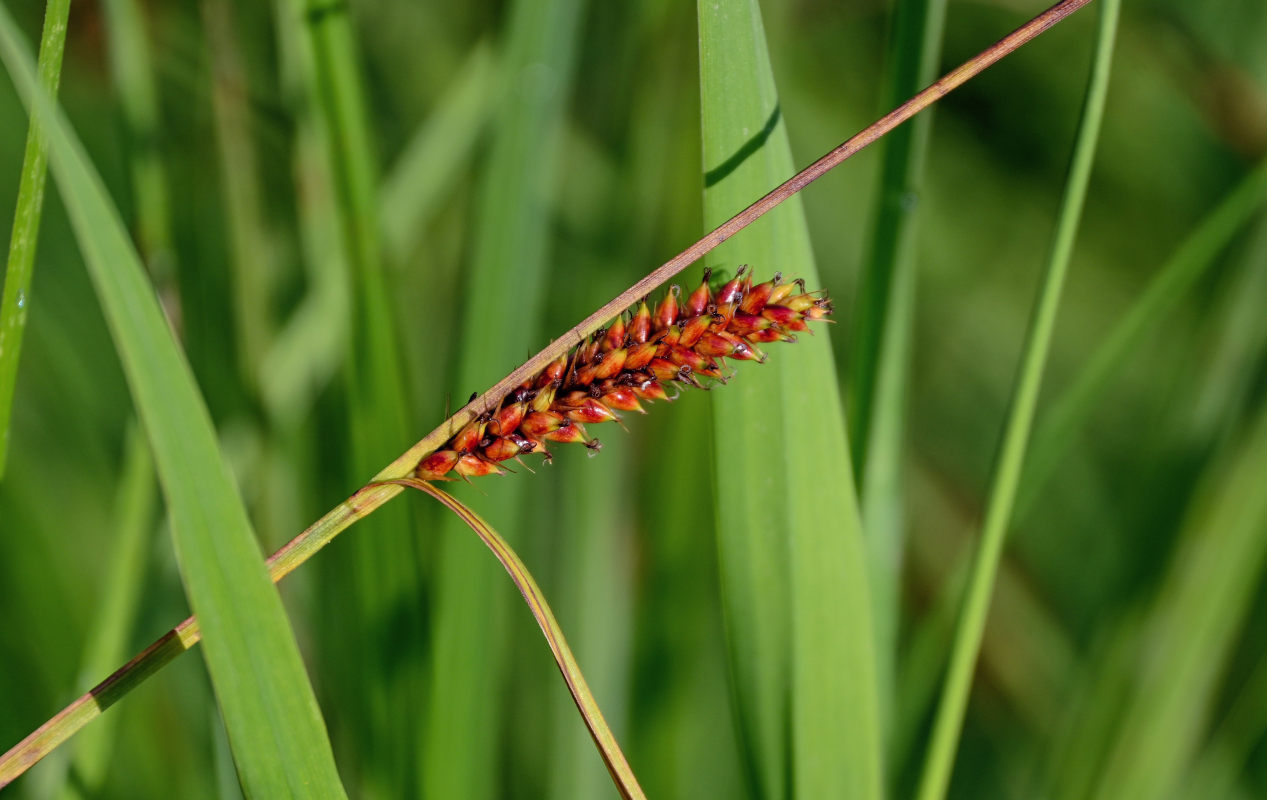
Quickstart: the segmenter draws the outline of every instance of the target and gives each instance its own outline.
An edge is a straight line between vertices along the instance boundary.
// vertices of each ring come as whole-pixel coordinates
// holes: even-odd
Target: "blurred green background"
[[[181,337],[267,552],[287,541],[467,400],[703,232],[698,55],[694,4],[669,2],[341,3],[145,3],[105,0],[73,5],[60,98],[129,225]],[[1125,4],[1101,142],[1038,411],[1038,432],[1008,543],[951,788],[952,797],[1114,797],[1125,763],[1158,759],[1170,777],[1118,797],[1254,797],[1267,795],[1267,594],[1262,590],[1267,464],[1261,447],[1267,355],[1267,223],[1253,171],[1267,153],[1267,9],[1259,0],[1203,4],[1158,0]],[[1084,88],[1096,15],[1084,11],[935,106],[914,253],[918,272],[902,486],[901,616],[884,761],[895,797],[912,791],[1038,276],[1047,252]],[[282,587],[351,797],[595,797],[614,793],[534,624],[499,567],[470,535],[421,498],[405,497],[338,540]],[[555,465],[456,490],[513,543],[538,578],[649,797],[734,797],[751,790],[732,708],[713,528],[708,394],[693,392],[601,435],[602,456],[560,446]],[[0,501],[0,748],[13,744],[188,613],[148,464],[133,446],[130,396],[69,225],[50,181]],[[68,769],[65,748],[10,788],[13,796],[228,797],[239,791],[201,658],[183,656],[71,743],[97,754]],[[888,3],[765,2],[765,29],[795,161],[804,165],[881,115],[892,52]],[[875,214],[881,150],[867,151],[803,193],[818,266],[838,310],[828,335],[847,383],[854,300]],[[1230,196],[1240,211],[1169,308],[1133,345],[1071,428],[1051,434],[1046,414],[1193,231]],[[1040,10],[1041,3],[949,3],[941,65],[954,66]],[[9,82],[0,82],[0,188],[0,220],[12,219],[27,118]],[[343,96],[328,53],[351,54],[364,131],[331,131],[319,110]],[[347,10],[353,38],[314,53],[295,21]],[[361,233],[340,228],[335,204],[349,184],[363,187]],[[327,143],[346,135],[362,162],[344,176],[329,167]],[[88,669],[107,614],[120,632],[106,668]],[[35,41],[44,4],[12,0],[7,5]],[[380,270],[385,290],[347,291],[349,277]],[[348,235],[377,241],[372,253],[344,247]],[[760,380],[761,366],[741,365],[737,381]],[[752,264],[761,278],[783,265]]]

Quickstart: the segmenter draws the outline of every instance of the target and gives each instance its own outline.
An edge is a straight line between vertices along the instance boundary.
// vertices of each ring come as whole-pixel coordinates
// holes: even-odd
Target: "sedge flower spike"
[[[579,442],[596,453],[602,445],[588,436],[584,425],[620,419],[618,411],[645,413],[640,401],[671,400],[665,385],[707,388],[702,379],[726,382],[729,377],[721,370],[725,359],[763,362],[766,357],[758,345],[780,341],[795,342],[797,332],[808,330],[808,322],[827,318],[834,308],[823,292],[807,292],[801,279],[784,282],[780,273],[755,287],[741,266],[735,277],[714,291],[708,282],[712,272],[706,269],[701,285],[683,300],[679,287],[673,285],[653,310],[643,301],[516,388],[494,408],[479,414],[438,449],[421,460],[413,473],[422,480],[448,480],[503,473],[498,463],[536,452],[551,460],[547,442]]]

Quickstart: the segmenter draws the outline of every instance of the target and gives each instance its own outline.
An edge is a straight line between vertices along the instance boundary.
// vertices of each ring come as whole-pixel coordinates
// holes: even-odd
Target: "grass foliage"
[[[878,116],[926,78],[962,61],[1042,9],[1014,3],[584,3],[579,0],[513,0],[507,3],[107,3],[71,5],[46,201],[32,200],[24,94],[35,84],[35,60],[7,38],[0,104],[0,219],[40,226],[32,269],[8,267],[3,314],[26,313],[23,347],[0,350],[0,400],[15,377],[0,506],[0,749],[11,745],[195,609],[207,642],[161,671],[7,790],[15,797],[209,797],[326,791],[360,797],[595,797],[616,794],[536,625],[498,564],[463,524],[430,502],[398,500],[338,539],[274,594],[255,562],[294,536],[477,392],[713,225]],[[597,459],[560,446],[555,465],[449,489],[510,542],[536,580],[648,797],[881,797],[924,796],[1084,798],[1253,797],[1267,795],[1267,492],[1267,166],[1267,13],[1260,3],[1133,2],[1121,15],[1098,146],[1068,169],[1089,80],[1101,0],[944,99],[930,116],[853,160],[709,255],[711,267],[802,276],[836,298],[837,322],[738,369],[730,386],[685,395],[597,433],[607,445]],[[43,1],[7,3],[5,31],[45,45]],[[973,567],[984,526],[989,568]]]

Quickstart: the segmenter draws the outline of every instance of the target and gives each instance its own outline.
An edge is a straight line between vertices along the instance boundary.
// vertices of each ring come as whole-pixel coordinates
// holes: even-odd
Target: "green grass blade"
[[[419,236],[474,154],[482,131],[496,105],[499,73],[491,45],[482,41],[473,49],[459,69],[457,81],[445,93],[387,173],[380,191],[384,248],[399,266],[418,245]]]
[[[1119,0],[1103,0],[1094,56],[1060,212],[1039,295],[1031,319],[1005,423],[1002,442],[995,461],[982,532],[956,634],[920,782],[919,797],[923,800],[939,800],[946,795],[965,713],[1004,540],[1010,520],[1062,288],[1080,219],[1098,138],[1107,91],[1119,9]]]
[[[869,578],[876,632],[881,718],[886,731],[892,732],[897,641],[900,612],[899,585],[903,544],[903,449],[912,340],[915,316],[917,216],[923,180],[923,166],[933,119],[931,110],[892,132],[883,142],[884,156],[868,255],[854,307],[846,397],[850,442],[859,485],[859,499],[868,552]],[[892,62],[882,108],[893,108],[936,78],[945,14],[945,0],[899,0],[893,11],[889,58]]]
[[[211,421],[188,368],[161,313],[142,266],[104,186],[54,104],[41,91],[15,25],[7,11],[0,9],[0,54],[21,95],[45,119],[51,164],[118,350],[154,456],[171,517],[175,548],[186,592],[206,637],[205,657],[245,787],[252,796],[343,796],[319,710],[280,600],[270,582],[247,515],[218,450]]]
[[[554,615],[542,592],[526,566],[513,549],[485,520],[457,499],[430,483],[412,478],[393,482],[423,491],[438,500],[475,533],[501,563],[519,590],[544,635],[576,705],[622,798],[645,798],[641,788],[602,713],[589,687]]]
[[[1051,409],[1036,432],[1018,506],[1018,516],[1028,511],[1069,446],[1078,439],[1077,432],[1094,408],[1094,403],[1121,368],[1134,347],[1141,343],[1147,332],[1176,307],[1202,276],[1217,263],[1217,257],[1267,198],[1267,159],[1259,163],[1200,223],[1159,270],[1148,286],[1105,338],[1071,384],[1053,401]]]
[[[478,188],[473,254],[465,283],[461,329],[451,341],[458,347],[455,402],[465,402],[465,392],[491,385],[510,366],[523,361],[525,344],[538,340],[548,278],[550,209],[560,157],[559,137],[573,76],[577,36],[584,6],[579,0],[516,0],[499,50],[507,94],[493,124],[494,134]],[[481,549],[463,541],[456,520],[444,519],[436,583],[431,688],[420,767],[425,796],[483,799],[498,796],[497,777],[487,766],[502,737],[504,710],[496,699],[506,680],[509,598],[499,591],[499,580]],[[523,528],[525,475],[488,489],[489,496],[480,502],[484,516],[504,530]]]
[[[552,593],[572,635],[571,640],[578,661],[584,664],[595,696],[601,698],[614,730],[630,730],[628,697],[633,614],[634,579],[627,567],[635,550],[634,527],[626,522],[634,516],[625,487],[631,484],[629,437],[605,437],[602,470],[587,459],[572,459],[557,466],[561,473],[558,517],[557,563]],[[550,708],[555,716],[549,772],[549,795],[553,797],[599,797],[607,793],[610,779],[602,764],[593,758],[593,745],[566,697],[559,693]]]
[[[1267,733],[1267,652],[1263,652],[1231,704],[1231,709],[1217,727],[1211,731],[1210,745],[1202,751],[1184,780],[1176,796],[1233,798],[1233,789],[1251,757],[1254,749]]]
[[[158,95],[144,13],[136,0],[108,0],[102,4],[112,79],[120,101],[127,138],[131,186],[135,204],[135,231],[139,250],[161,294],[173,289],[176,278],[171,228],[171,202],[160,147],[160,112]]]
[[[346,7],[331,8],[295,0],[295,14],[282,24],[303,24],[308,34],[315,66],[312,76],[314,93],[328,137],[327,143],[355,302],[348,380],[351,410],[354,471],[358,477],[371,474],[397,451],[409,432],[393,312],[390,306],[381,255],[378,198],[378,176],[351,22]]]
[[[101,594],[100,609],[86,644],[79,672],[79,686],[84,690],[123,661],[140,604],[146,562],[157,519],[157,487],[155,483],[153,461],[142,432],[132,425],[126,438],[124,458],[119,481],[116,515],[109,559],[103,572],[104,584]],[[78,737],[73,746],[69,767],[75,781],[75,788],[66,787],[58,794],[66,798],[100,795],[116,734],[117,715],[110,715]]]
[[[1181,541],[1143,628],[1123,720],[1111,745],[1094,797],[1129,800],[1175,796],[1186,767],[1205,734],[1209,710],[1238,633],[1252,606],[1267,558],[1267,493],[1262,490],[1263,475],[1267,474],[1267,407],[1262,407],[1244,439],[1230,440],[1229,454],[1209,472],[1189,511]]]
[[[350,457],[347,477],[355,484],[368,479],[409,440],[409,419],[396,319],[383,262],[379,208],[379,176],[357,41],[349,7],[297,0],[286,25],[301,25],[307,34],[315,68],[308,74],[324,131],[351,297],[351,323],[344,363]],[[422,705],[425,684],[416,663],[402,664],[395,658],[406,653],[391,639],[418,640],[424,635],[423,577],[415,539],[400,534],[412,525],[409,507],[398,504],[375,515],[349,544],[348,562],[326,575],[348,600],[330,604],[329,613],[337,629],[353,631],[353,654],[336,659],[341,666],[337,683],[347,691],[364,691],[364,702],[350,714],[350,736],[360,743],[359,756],[365,763],[363,793],[375,787],[408,786],[413,776],[422,718],[398,713],[401,705]]]
[[[29,127],[19,185],[17,203],[0,301],[0,480],[4,477],[10,437],[10,423],[19,362],[28,311],[29,295],[43,205],[44,190],[47,174],[47,155],[42,140],[40,118],[33,116]],[[61,73],[70,0],[48,0],[37,66],[40,83],[51,95],[56,96]]]
[[[277,36],[283,94],[291,103],[296,128],[292,171],[304,179],[297,181],[296,202],[301,251],[307,285],[306,291],[290,318],[280,328],[263,358],[259,389],[262,403],[273,424],[293,428],[304,419],[314,399],[337,372],[347,349],[350,308],[346,260],[327,141],[329,135],[318,109],[320,105],[311,38],[296,25],[278,25]],[[281,20],[298,11],[293,0],[275,0],[275,13]]]
[[[772,346],[769,364],[742,374],[713,396],[719,557],[732,663],[744,733],[759,798],[783,798],[790,786],[798,797],[877,797],[881,792],[880,737],[876,699],[875,656],[864,552],[844,421],[828,335],[821,333],[789,346]],[[794,172],[758,9],[753,2],[700,2],[699,6],[705,228],[718,224]],[[708,263],[731,270],[741,263],[752,263],[760,281],[777,269],[817,286],[817,274],[799,198],[795,197],[711,253]]]
[[[212,71],[211,95],[223,209],[229,242],[228,255],[232,287],[234,340],[237,366],[242,383],[248,392],[255,393],[260,379],[260,363],[270,336],[269,304],[270,284],[275,278],[276,270],[264,217],[264,199],[260,190],[260,174],[250,133],[249,78],[240,40],[234,5],[226,0],[202,0],[199,5]]]

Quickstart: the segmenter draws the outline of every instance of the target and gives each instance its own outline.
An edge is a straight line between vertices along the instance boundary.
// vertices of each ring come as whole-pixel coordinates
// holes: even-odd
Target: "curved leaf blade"
[[[135,249],[102,182],[61,113],[36,84],[31,59],[6,8],[0,10],[0,54],[24,102],[36,108],[45,125],[51,165],[122,362],[137,409],[152,448],[171,517],[174,543],[185,590],[206,638],[205,656],[245,791],[255,797],[343,797],[343,793],[321,716],[279,597],[269,579],[247,515],[216,442],[213,426],[189,368],[162,314]]]

